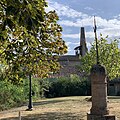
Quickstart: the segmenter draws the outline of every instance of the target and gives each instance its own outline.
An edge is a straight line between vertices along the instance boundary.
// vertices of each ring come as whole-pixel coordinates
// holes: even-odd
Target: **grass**
[[[76,96],[74,97],[66,97],[56,98],[40,100],[34,102],[33,105],[33,111],[26,111],[27,107],[27,105],[20,107],[12,109],[5,111],[0,112],[0,120],[18,120],[19,112],[20,110],[21,115],[21,119],[24,120],[86,120],[86,116],[88,111],[89,113],[91,106],[91,102],[88,102],[87,99],[89,97],[85,96],[84,97],[80,96]],[[120,102],[120,97],[109,97],[108,107],[109,109],[111,114],[115,114],[118,118],[119,120],[120,118],[120,106],[119,108]]]

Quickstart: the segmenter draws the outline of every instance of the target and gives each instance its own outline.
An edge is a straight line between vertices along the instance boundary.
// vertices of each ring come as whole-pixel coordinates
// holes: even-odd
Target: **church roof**
[[[79,57],[75,55],[63,55],[65,56],[60,56],[58,60],[61,61],[69,61],[67,60],[72,61],[80,61]]]

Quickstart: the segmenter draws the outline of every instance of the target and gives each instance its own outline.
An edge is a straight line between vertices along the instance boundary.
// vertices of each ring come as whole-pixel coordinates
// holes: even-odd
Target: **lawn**
[[[26,111],[27,107],[27,105],[21,107],[15,108],[8,110],[0,112],[0,120],[19,120],[19,111],[21,115],[21,120],[86,120],[86,116],[89,111],[91,107],[91,102],[89,102],[86,100],[90,97],[84,96],[85,97],[78,96],[74,96],[76,97],[66,97],[56,98],[40,100],[34,101],[33,106],[33,111]],[[119,120],[120,118],[120,97],[109,97],[108,106],[109,109],[111,114],[115,114],[118,118]]]

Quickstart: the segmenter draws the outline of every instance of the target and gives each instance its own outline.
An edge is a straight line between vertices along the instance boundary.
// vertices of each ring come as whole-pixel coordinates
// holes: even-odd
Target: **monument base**
[[[93,115],[89,113],[87,113],[87,120],[117,120],[115,116],[116,115]]]

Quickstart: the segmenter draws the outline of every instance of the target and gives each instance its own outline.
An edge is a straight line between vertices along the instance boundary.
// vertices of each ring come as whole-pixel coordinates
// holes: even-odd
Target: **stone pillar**
[[[90,73],[91,81],[91,85],[92,101],[92,106],[90,110],[90,112],[91,113],[87,114],[87,120],[115,120],[115,116],[111,116],[111,114],[109,117],[109,111],[107,107],[107,79],[105,67],[104,67],[100,65],[94,65],[91,69]]]

